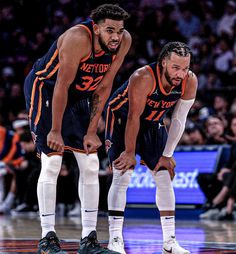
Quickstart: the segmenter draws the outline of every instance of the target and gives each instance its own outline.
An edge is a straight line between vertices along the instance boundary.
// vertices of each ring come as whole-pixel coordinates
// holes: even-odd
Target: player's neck
[[[94,50],[97,55],[99,53],[104,50],[102,49],[99,42],[97,38],[95,36],[94,40],[94,44],[93,47],[94,45]]]
[[[171,89],[174,89],[172,87],[167,80],[166,81],[165,75],[161,74],[161,80],[163,88],[165,91],[165,92],[169,93]]]

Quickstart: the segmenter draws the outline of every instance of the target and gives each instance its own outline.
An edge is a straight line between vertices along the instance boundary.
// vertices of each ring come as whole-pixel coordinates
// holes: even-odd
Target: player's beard
[[[108,48],[108,47],[105,43],[101,37],[100,35],[98,38],[98,40],[100,45],[103,51],[107,52],[105,53],[116,54],[118,52],[120,45],[115,49],[113,50],[112,48],[112,50]]]
[[[182,78],[180,81],[178,85],[177,85],[173,83],[171,78],[167,70],[167,68],[164,72],[164,75],[167,81],[171,86],[172,88],[174,86],[175,87],[179,85],[182,81]]]

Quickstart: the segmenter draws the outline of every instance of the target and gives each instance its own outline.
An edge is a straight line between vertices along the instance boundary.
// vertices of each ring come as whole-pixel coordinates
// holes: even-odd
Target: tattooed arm
[[[115,59],[112,63],[110,68],[101,81],[94,93],[92,99],[91,106],[91,110],[90,123],[88,128],[87,133],[84,137],[84,148],[87,154],[90,152],[95,151],[101,144],[101,142],[96,134],[97,130],[98,123],[100,118],[106,102],[111,92],[113,80],[120,67],[123,62],[124,58],[128,51],[130,47],[131,43],[131,37],[129,33],[125,30],[120,49]]]

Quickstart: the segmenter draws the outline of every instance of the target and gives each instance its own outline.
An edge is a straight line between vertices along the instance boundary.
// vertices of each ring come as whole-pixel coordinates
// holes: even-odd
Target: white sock
[[[123,229],[124,217],[122,216],[109,216],[109,233],[110,241],[115,238],[118,237],[122,239],[123,241],[123,233],[122,235]]]
[[[163,235],[163,241],[166,241],[172,237],[176,236],[175,235],[175,217],[173,216],[161,216],[160,219],[161,219],[161,223]]]
[[[82,231],[82,239],[90,234],[92,231],[96,230],[97,219],[97,215],[98,211],[97,209],[82,209],[81,207],[81,221],[83,226]]]

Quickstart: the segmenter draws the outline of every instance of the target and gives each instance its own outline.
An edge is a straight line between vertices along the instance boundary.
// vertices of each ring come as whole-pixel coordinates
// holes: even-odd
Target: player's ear
[[[94,24],[93,26],[93,30],[95,34],[95,35],[99,35],[99,31],[100,33],[98,24]]]
[[[163,59],[162,62],[162,67],[166,67],[166,59]]]

